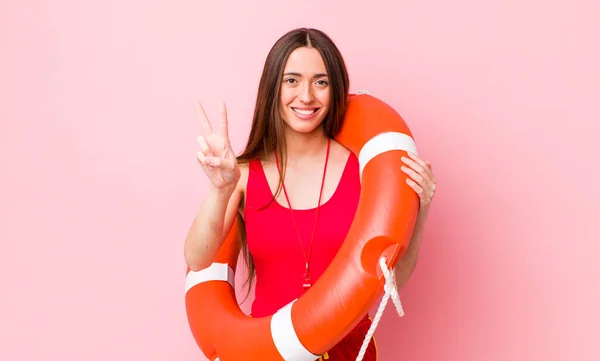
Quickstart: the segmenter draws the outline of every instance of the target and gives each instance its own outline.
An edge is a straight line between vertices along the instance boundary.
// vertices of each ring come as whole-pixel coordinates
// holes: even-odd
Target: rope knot
[[[375,316],[374,317],[371,325],[366,335],[358,355],[356,361],[362,361],[366,352],[368,346],[382,316],[390,296],[391,297],[399,316],[402,317],[404,314],[398,292],[394,272],[389,270],[386,263],[386,257],[380,257],[379,264],[385,279],[384,290],[384,294]]]

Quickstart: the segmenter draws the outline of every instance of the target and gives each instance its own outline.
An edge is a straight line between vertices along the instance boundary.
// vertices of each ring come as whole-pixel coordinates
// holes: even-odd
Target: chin
[[[294,131],[299,133],[308,134],[314,131],[318,128],[321,123],[321,122],[317,123],[297,122],[291,121],[293,122],[289,122],[285,121],[289,128],[290,128]]]

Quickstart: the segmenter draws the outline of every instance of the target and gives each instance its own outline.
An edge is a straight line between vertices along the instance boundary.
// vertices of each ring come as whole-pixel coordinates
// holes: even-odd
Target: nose
[[[314,97],[312,85],[310,82],[304,82],[303,86],[300,87],[299,100],[303,102],[304,103],[311,103],[314,99]]]

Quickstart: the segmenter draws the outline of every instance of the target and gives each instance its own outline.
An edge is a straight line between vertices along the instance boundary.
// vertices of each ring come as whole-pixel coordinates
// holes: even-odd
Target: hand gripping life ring
[[[384,282],[379,264],[381,257],[385,257],[388,268],[392,269],[406,251],[415,223],[419,205],[417,195],[405,182],[406,174],[401,171],[401,157],[408,151],[416,153],[416,147],[410,130],[398,113],[384,102],[368,94],[350,95],[343,128],[336,140],[358,155],[361,175],[361,194],[355,217],[345,241],[330,265],[318,280],[300,297],[269,317],[251,318],[242,312],[237,302],[234,290],[234,276],[240,248],[238,225],[236,221],[219,251],[214,263],[208,268],[195,272],[188,270],[186,278],[186,294],[185,298],[188,321],[194,338],[206,357],[213,361],[275,360],[294,361],[314,361],[342,339],[368,312],[382,292]]]

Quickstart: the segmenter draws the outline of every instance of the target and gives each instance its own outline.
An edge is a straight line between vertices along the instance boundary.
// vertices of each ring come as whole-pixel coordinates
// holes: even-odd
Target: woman
[[[244,224],[245,238],[242,245],[249,273],[249,286],[256,275],[255,296],[251,312],[254,317],[268,316],[298,297],[320,277],[336,254],[344,240],[354,217],[360,193],[358,157],[333,139],[341,128],[348,98],[349,80],[343,58],[335,45],[325,33],[312,29],[297,29],[287,33],[275,43],[267,57],[260,82],[250,136],[245,150],[238,158],[233,154],[228,137],[228,122],[224,103],[220,104],[219,129],[214,132],[201,106],[199,112],[205,134],[198,138],[200,150],[197,155],[202,168],[210,180],[208,193],[187,235],[184,250],[187,265],[194,271],[209,267],[236,217]],[[414,155],[403,157],[408,184],[419,194],[421,202],[417,223],[408,250],[395,269],[398,288],[402,287],[415,267],[421,235],[435,189],[435,180],[429,163]],[[355,360],[371,322],[366,314],[364,319],[343,340],[320,358],[334,360]],[[363,360],[376,360],[378,355],[372,339]]]

